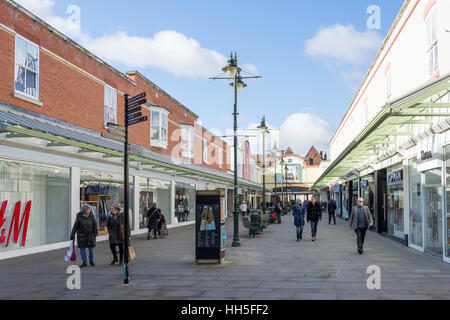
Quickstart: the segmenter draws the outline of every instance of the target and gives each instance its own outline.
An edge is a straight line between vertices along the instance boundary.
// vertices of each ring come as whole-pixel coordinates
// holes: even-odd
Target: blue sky
[[[247,81],[248,87],[239,94],[239,128],[254,127],[264,113],[271,126],[282,129],[281,147],[292,146],[295,152],[304,156],[312,143],[320,149],[329,149],[328,142],[349,105],[382,40],[386,35],[402,4],[403,0],[374,0],[260,1],[152,0],[107,1],[101,0],[19,0],[20,3],[82,44],[90,45],[89,49],[121,71],[137,69],[197,114],[205,126],[223,134],[232,128],[233,91],[225,81],[212,81],[207,77],[219,74],[224,56],[228,57],[231,50],[237,51],[239,63],[243,68],[261,74],[264,79]],[[368,30],[366,22],[370,15],[366,11],[370,5],[377,5],[381,10],[381,29]],[[70,4],[79,7],[81,18],[72,29],[66,22],[75,16]],[[129,49],[106,48],[117,43]],[[134,46],[140,53],[130,52]],[[338,39],[335,43],[329,39]]]

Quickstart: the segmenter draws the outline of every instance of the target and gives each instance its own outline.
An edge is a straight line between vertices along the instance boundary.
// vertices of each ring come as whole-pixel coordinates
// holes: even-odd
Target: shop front
[[[334,188],[334,193],[335,197],[334,199],[336,202],[336,215],[341,215],[342,209],[342,196],[341,189],[340,185],[335,185]]]
[[[0,211],[0,254],[15,251],[28,251],[36,247],[49,245],[59,242],[69,241],[71,219],[69,214],[70,200],[70,172],[69,168],[39,164],[30,162],[10,160],[1,158],[0,163],[0,197],[2,204]]]
[[[148,210],[153,207],[153,204],[156,204],[161,211],[165,218],[167,224],[171,224],[170,198],[171,192],[171,185],[170,181],[168,181],[146,177],[138,177],[139,189],[139,229],[146,229],[147,227],[146,223]]]
[[[175,212],[178,222],[188,221],[190,217],[191,219],[190,214],[195,214],[196,200],[196,184],[191,184],[181,183],[177,182],[175,189]]]
[[[361,183],[361,196],[364,200],[364,204],[368,207],[372,215],[373,219],[375,219],[374,212],[374,194],[375,186],[373,173],[369,175],[365,176],[361,179],[360,185]]]
[[[387,169],[387,234],[396,238],[403,239],[405,238],[404,221],[404,201],[403,178],[403,170],[400,165],[398,165]]]

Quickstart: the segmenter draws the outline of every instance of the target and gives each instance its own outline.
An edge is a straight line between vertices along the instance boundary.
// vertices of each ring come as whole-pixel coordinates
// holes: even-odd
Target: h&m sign
[[[10,221],[9,228],[8,236],[6,239],[6,224],[5,226],[6,219],[4,219],[8,203],[8,201],[3,201],[0,211],[0,244],[4,244],[6,240],[6,247],[10,246],[9,245],[11,235],[13,235],[13,239],[14,243],[18,242],[21,231],[22,231],[22,236],[20,244],[23,248],[26,243],[26,238],[28,227],[32,201],[27,201],[21,220],[20,217],[21,205],[21,201],[16,202],[14,209],[13,214]]]

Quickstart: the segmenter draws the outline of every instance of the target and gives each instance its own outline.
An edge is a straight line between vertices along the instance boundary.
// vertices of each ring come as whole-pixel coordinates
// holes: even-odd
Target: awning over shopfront
[[[425,130],[420,130],[425,135],[444,132],[450,128],[450,103],[439,102],[444,97],[450,93],[450,74],[411,92],[400,98],[386,104],[366,127],[346,148],[332,163],[329,167],[319,178],[313,187],[315,189],[321,189],[342,180],[351,175],[356,175],[360,172],[398,153],[403,154],[405,150],[415,145],[419,137],[414,136],[418,130],[412,130],[412,126],[421,126]]]
[[[31,112],[16,107],[0,101],[0,135],[4,143],[19,144],[62,152],[98,159],[119,163],[123,162],[123,144],[101,137],[100,133]],[[232,185],[234,180],[231,175],[199,165],[190,163],[182,163],[181,159],[177,159],[181,163],[175,163],[170,156],[136,145],[132,145],[133,150],[130,159],[131,164],[143,169],[174,174],[178,176],[195,177],[200,177],[208,181],[217,182]],[[240,178],[238,182],[240,187],[250,188],[256,190],[263,190],[261,185]]]

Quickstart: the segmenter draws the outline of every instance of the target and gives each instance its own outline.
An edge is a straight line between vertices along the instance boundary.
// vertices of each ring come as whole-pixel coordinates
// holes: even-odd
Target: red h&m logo
[[[21,242],[21,246],[25,247],[29,218],[31,209],[31,205],[32,201],[28,201],[25,208],[21,221],[20,216],[21,203],[20,201],[16,203],[12,217],[10,222],[10,226],[8,235],[7,240],[5,235],[6,229],[2,228],[7,219],[4,219],[6,209],[9,201],[4,201],[1,207],[0,212],[0,228],[1,232],[0,239],[0,243],[4,243],[6,239],[6,246],[8,248],[10,239],[12,233],[13,231],[13,239],[14,243],[18,242],[21,230],[23,230]],[[20,219],[20,224],[18,223]]]

